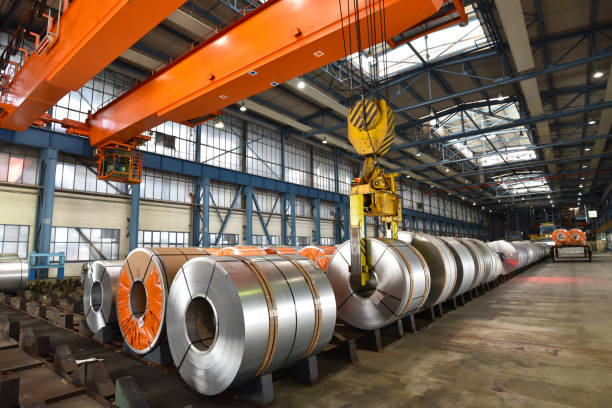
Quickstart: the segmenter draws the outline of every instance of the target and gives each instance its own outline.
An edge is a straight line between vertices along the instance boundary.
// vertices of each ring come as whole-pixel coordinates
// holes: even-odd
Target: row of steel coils
[[[533,244],[516,244],[516,253],[501,257],[496,249],[478,240],[434,236],[418,233],[401,233],[398,240],[370,238],[366,240],[368,259],[373,271],[371,280],[365,288],[352,289],[349,282],[350,246],[348,242],[335,247],[310,247],[307,257],[294,254],[294,249],[278,249],[253,255],[212,256],[211,250],[202,248],[141,248],[131,251],[125,262],[99,261],[91,264],[83,283],[86,319],[91,330],[95,332],[114,322],[118,325],[127,347],[136,354],[145,355],[163,343],[167,343],[178,371],[187,383],[202,394],[214,395],[255,377],[287,367],[322,350],[332,338],[337,316],[350,325],[363,329],[381,328],[402,317],[436,305],[509,271],[506,261],[516,259],[516,269],[535,261],[540,256]],[[321,257],[328,257],[323,266],[317,262]]]

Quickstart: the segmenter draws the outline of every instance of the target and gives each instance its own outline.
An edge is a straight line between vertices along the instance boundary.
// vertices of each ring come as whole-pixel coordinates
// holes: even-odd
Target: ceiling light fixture
[[[550,195],[546,195],[548,196],[546,197],[550,199],[552,197]]]
[[[596,121],[594,119],[590,119],[587,123],[589,124],[587,125],[592,125],[596,124]]]
[[[477,205],[475,204],[477,203],[473,202],[473,206]]]
[[[225,126],[221,115],[218,115],[216,119],[214,125],[215,128],[219,129],[223,129]]]
[[[581,196],[582,194],[582,192],[578,192],[578,195]]]
[[[322,140],[323,145],[324,144],[327,144],[328,142],[326,136],[324,136]]]
[[[596,68],[592,76],[594,77],[592,78],[598,79],[602,77],[603,77],[604,73],[598,69]]]
[[[582,168],[587,168],[588,166],[587,165],[583,165]]]
[[[581,184],[580,183],[579,188],[583,188],[583,184]]]
[[[417,157],[420,157],[421,156],[421,152],[419,150],[416,154]]]
[[[304,89],[306,86],[306,84],[304,80],[302,79],[300,79],[297,84],[297,87],[300,89]]]
[[[589,152],[591,149],[588,147],[586,147],[585,150],[585,152]]]
[[[445,172],[448,172],[446,173],[450,172],[450,169],[449,168],[445,168]]]
[[[241,103],[239,110],[243,112],[247,111],[247,109],[245,101],[243,100]]]

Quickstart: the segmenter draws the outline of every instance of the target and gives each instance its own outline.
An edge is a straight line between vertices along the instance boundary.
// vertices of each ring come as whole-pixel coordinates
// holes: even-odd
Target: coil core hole
[[[199,296],[193,298],[188,304],[185,315],[185,325],[190,343],[200,351],[205,351],[211,348],[215,340],[217,333],[217,321],[214,309],[210,302],[204,297]]]
[[[90,298],[91,306],[94,311],[95,312],[99,312],[101,308],[102,303],[103,291],[100,282],[93,282],[91,290]]]
[[[129,298],[130,306],[131,311],[134,317],[139,318],[143,315],[146,309],[147,303],[147,296],[146,289],[142,281],[134,281],[130,290]]]

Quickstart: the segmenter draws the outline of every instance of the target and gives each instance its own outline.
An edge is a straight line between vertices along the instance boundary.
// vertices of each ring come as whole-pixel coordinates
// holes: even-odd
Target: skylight
[[[411,41],[412,46],[425,61],[431,62],[449,57],[456,54],[489,46],[488,40],[472,6],[466,6],[465,10],[468,15],[468,26],[462,27],[456,24]],[[364,72],[370,76],[377,70],[378,77],[391,76],[401,72],[421,66],[423,61],[412,50],[408,44],[404,44],[394,49],[387,48],[385,53],[380,52],[376,55],[362,56],[362,60]],[[355,67],[359,66],[358,52],[347,57]],[[380,46],[376,48],[382,50]]]
[[[547,193],[551,191],[548,181],[542,172],[528,173],[509,174],[495,177],[494,179],[500,190],[502,191],[504,196],[513,195],[536,195],[539,193]]]
[[[498,98],[500,103],[478,108],[470,108],[431,120],[424,128],[438,136],[452,136],[456,134],[459,138],[450,140],[445,146],[454,149],[467,158],[473,158],[472,163],[481,164],[485,167],[511,162],[533,160],[537,158],[535,151],[531,148],[532,144],[529,135],[529,130],[522,126],[461,138],[462,134],[508,123],[520,118],[517,106],[514,102],[504,103],[504,96]]]

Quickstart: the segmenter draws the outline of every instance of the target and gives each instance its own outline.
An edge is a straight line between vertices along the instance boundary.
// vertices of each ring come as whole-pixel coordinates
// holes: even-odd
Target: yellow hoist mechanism
[[[372,271],[367,262],[366,255],[367,251],[365,237],[365,216],[379,217],[385,227],[385,238],[397,238],[398,225],[401,221],[401,204],[397,191],[395,179],[399,173],[386,173],[377,163],[377,159],[385,155],[388,151],[395,136],[395,120],[393,111],[383,99],[375,100],[363,98],[350,109],[348,119],[348,136],[349,140],[358,153],[365,158],[360,177],[352,181],[352,187],[350,197],[350,219],[351,233],[350,237],[351,253],[351,284],[355,287],[364,287],[370,279]]]

